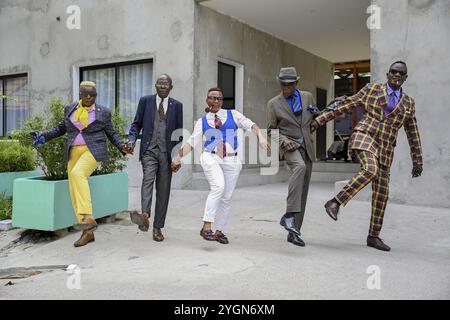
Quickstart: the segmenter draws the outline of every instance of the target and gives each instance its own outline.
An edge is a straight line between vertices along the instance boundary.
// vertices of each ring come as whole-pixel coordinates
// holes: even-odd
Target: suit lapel
[[[307,99],[306,93],[305,93],[301,91],[300,92],[302,104],[302,110],[303,108],[302,115],[302,126],[306,125],[310,119],[312,115],[311,114],[308,110],[310,103],[309,99]]]
[[[295,115],[293,112],[291,107],[285,98],[282,94],[280,94],[278,99],[281,106],[285,113],[289,115],[290,118],[301,126],[301,124],[299,120]]]

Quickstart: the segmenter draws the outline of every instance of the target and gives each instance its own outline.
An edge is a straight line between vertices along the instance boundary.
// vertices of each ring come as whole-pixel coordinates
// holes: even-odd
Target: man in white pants
[[[198,147],[203,141],[203,135],[206,140],[200,162],[210,186],[210,192],[206,202],[203,221],[203,227],[199,233],[206,241],[217,241],[223,244],[228,244],[228,240],[224,233],[227,223],[231,205],[231,200],[242,166],[241,161],[237,154],[238,144],[237,130],[242,129],[246,131],[250,130],[258,136],[260,146],[267,150],[271,148],[255,123],[236,110],[222,110],[223,100],[223,91],[219,88],[211,88],[208,92],[207,101],[208,107],[204,110],[208,113],[196,122],[193,133],[185,145],[174,159],[171,166],[174,172],[178,171],[181,166],[181,158],[188,154],[194,147]],[[216,230],[214,234],[211,227],[214,222]]]

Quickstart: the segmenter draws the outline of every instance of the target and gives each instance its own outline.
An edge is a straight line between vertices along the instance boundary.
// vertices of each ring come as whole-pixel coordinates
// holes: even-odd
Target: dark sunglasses
[[[407,75],[407,72],[406,71],[402,71],[396,70],[391,69],[391,70],[388,71],[393,75],[399,74],[399,75],[403,76]]]
[[[208,96],[207,98],[214,101],[223,101],[223,97]]]
[[[80,97],[82,98],[93,97],[97,97],[97,93],[80,93]]]

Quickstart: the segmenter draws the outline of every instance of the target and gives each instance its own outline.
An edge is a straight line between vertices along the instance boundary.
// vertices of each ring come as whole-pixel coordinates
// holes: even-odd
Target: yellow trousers
[[[68,173],[69,189],[72,203],[78,222],[82,220],[84,215],[92,215],[92,207],[90,191],[88,182],[88,178],[101,163],[96,161],[86,145],[78,146],[71,147],[70,152],[68,166]]]

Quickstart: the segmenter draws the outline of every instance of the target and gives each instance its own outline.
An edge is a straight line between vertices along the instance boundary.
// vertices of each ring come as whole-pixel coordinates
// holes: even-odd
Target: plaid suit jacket
[[[348,98],[343,101],[335,108],[331,110],[326,110],[319,116],[315,120],[321,125],[350,110],[359,106],[363,107],[364,113],[362,118],[355,128],[349,142],[349,150],[363,150],[368,151],[375,155],[379,159],[379,163],[387,167],[391,167],[399,129],[403,126],[405,130],[409,144],[413,165],[423,165],[422,151],[420,138],[415,113],[415,103],[413,99],[403,92],[400,101],[394,110],[387,117],[383,114],[388,102],[387,89],[387,84],[377,83],[373,83],[367,85],[355,95]]]
[[[95,121],[93,122],[81,131],[71,122],[70,117],[77,107],[78,103],[73,104],[65,107],[64,112],[64,120],[58,125],[42,134],[47,141],[63,135],[67,132],[67,140],[65,148],[65,160],[68,161],[70,148],[78,134],[81,133],[85,141],[87,146],[97,162],[103,162],[108,160],[108,152],[105,134],[114,146],[116,146],[120,151],[125,144],[113,127],[111,120],[111,114],[108,108],[98,105],[95,106]]]

